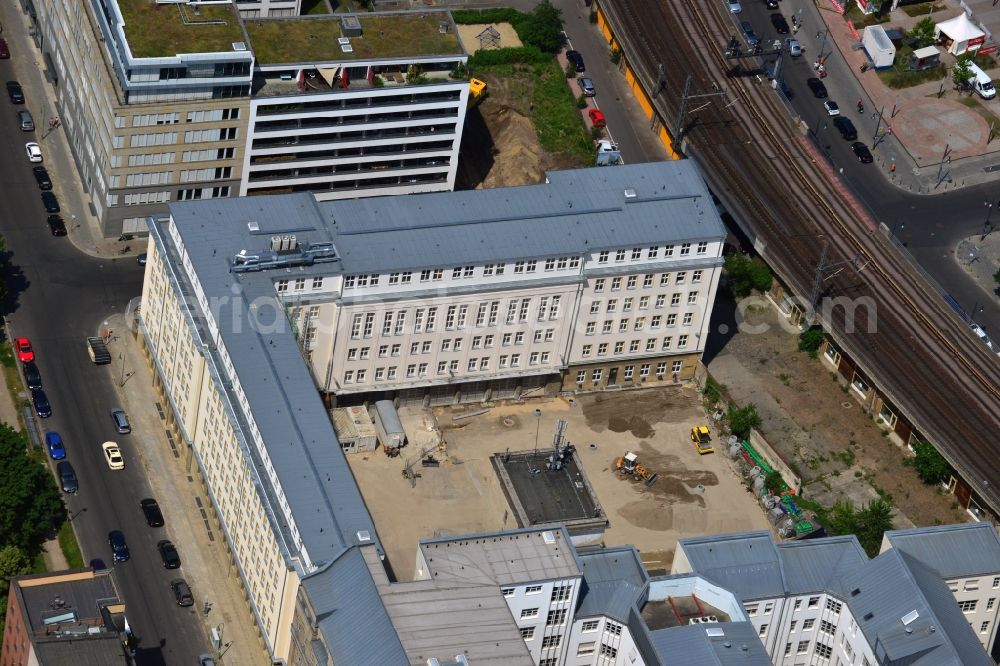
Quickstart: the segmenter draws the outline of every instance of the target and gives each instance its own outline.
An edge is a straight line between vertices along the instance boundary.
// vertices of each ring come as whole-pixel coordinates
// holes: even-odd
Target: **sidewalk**
[[[270,663],[240,586],[237,569],[231,563],[224,537],[212,510],[209,497],[200,480],[195,461],[185,452],[183,442],[176,441],[168,429],[165,415],[170,408],[169,404],[162,402],[153,387],[153,377],[140,346],[126,322],[126,315],[116,314],[108,318],[113,335],[108,347],[112,355],[111,374],[133,426],[132,435],[155,497],[161,506],[174,541],[183,548],[185,577],[193,590],[205,634],[208,638],[213,627],[221,632],[224,659],[216,662],[249,666]],[[204,613],[205,603],[210,605],[209,614]],[[124,351],[124,363],[118,358]]]
[[[875,139],[872,154],[890,182],[904,190],[919,194],[936,194],[994,180],[993,170],[1000,165],[1000,138],[990,139],[990,125],[976,107],[998,116],[994,134],[1000,133],[1000,97],[987,101],[954,90],[949,74],[945,79],[896,90],[884,85],[875,70],[860,71],[861,65],[868,62],[864,50],[853,48],[858,42],[851,33],[847,20],[832,10],[828,0],[818,0],[815,4],[823,26],[829,30],[825,51],[831,75],[842,83],[847,70],[862,93],[866,111],[861,134],[870,129],[869,136],[874,136],[876,125],[891,132]],[[891,13],[891,20],[882,26],[909,29],[919,20],[898,9]],[[934,14],[935,19],[953,15],[961,10],[956,1],[946,0],[948,9]],[[830,62],[829,55],[833,49],[839,52],[840,62]],[[943,53],[942,62],[950,63],[954,57]],[[815,36],[800,34],[800,38],[810,40]],[[876,120],[879,110],[883,114],[881,124]],[[850,108],[854,105],[841,103],[842,108]],[[864,28],[859,26],[858,33],[862,36]],[[818,43],[812,52],[818,52]]]
[[[145,251],[146,243],[143,237],[126,242],[103,238],[97,218],[92,210],[72,154],[62,124],[50,130],[50,122],[58,118],[55,88],[45,79],[42,55],[29,35],[29,22],[17,1],[0,3],[0,21],[5,28],[3,35],[10,45],[12,64],[25,91],[26,107],[32,114],[37,128],[35,139],[41,146],[45,165],[53,183],[53,191],[59,200],[69,239],[80,251],[95,257],[133,256]],[[130,248],[128,253],[121,252],[127,244]]]

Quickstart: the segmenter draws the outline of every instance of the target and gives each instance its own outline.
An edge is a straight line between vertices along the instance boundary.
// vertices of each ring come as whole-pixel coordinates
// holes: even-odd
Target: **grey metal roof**
[[[883,535],[891,546],[919,560],[938,572],[943,579],[953,579],[1000,572],[1000,539],[994,526],[986,522],[889,531]]]
[[[785,581],[789,594],[802,594],[837,589],[843,577],[863,567],[869,560],[863,549],[854,535],[799,541],[783,542],[776,545],[783,569]]]
[[[771,662],[752,624],[748,622],[720,623],[708,625],[690,625],[656,630],[649,633],[656,653],[662,664],[682,663],[703,666],[770,666]],[[724,634],[710,636],[709,632]]]
[[[119,598],[112,575],[100,574],[82,578],[72,578],[44,573],[17,577],[13,581],[17,593],[21,600],[20,606],[28,627],[37,630],[44,628],[44,619],[72,610],[80,622],[102,618],[101,609],[103,605],[116,602]],[[86,574],[90,573],[90,569],[74,571]],[[61,605],[57,607],[52,602],[57,599],[61,601]],[[22,581],[31,583],[23,586]]]
[[[127,666],[134,663],[128,656],[121,638],[116,634],[106,634],[98,636],[83,636],[76,638],[61,637],[34,639],[33,644],[38,664],[72,664],[76,666],[112,666],[119,664]]]
[[[766,531],[757,531],[683,539],[678,542],[694,571],[735,594],[746,601],[757,599],[778,597],[786,595],[786,584],[779,555],[770,533]]]
[[[173,203],[169,208],[185,234],[194,228],[210,250],[218,251],[213,261],[224,261],[243,249],[252,252],[265,249],[271,235],[294,234],[302,241],[333,240],[343,262],[324,265],[323,272],[370,272],[422,268],[582,253],[603,248],[657,245],[696,240],[721,240],[726,234],[712,199],[694,164],[686,160],[549,172],[545,184],[493,189],[315,202],[309,193]],[[252,233],[246,225],[253,220],[260,228]]]
[[[624,623],[628,621],[629,612],[638,602],[644,591],[648,576],[641,562],[638,551],[633,547],[619,547],[584,553],[578,553],[578,559],[586,583],[577,612],[577,617],[607,616]]]
[[[439,581],[502,585],[571,578],[581,574],[571,541],[565,527],[543,529],[531,528],[422,540],[419,545],[433,580]],[[546,541],[551,536],[551,543]]]
[[[324,570],[302,580],[316,613],[316,621],[335,663],[400,665],[410,663],[398,637],[359,547],[353,547],[346,550]],[[370,546],[364,549],[375,550]]]
[[[213,317],[245,395],[252,415],[288,503],[303,544],[314,565],[319,566],[338,555],[347,545],[359,543],[358,532],[364,531],[377,540],[373,522],[343,454],[338,441],[270,279],[263,275],[230,273],[225,257],[213,256],[220,225],[212,221],[191,218],[179,224],[186,254],[210,303],[217,307]],[[181,263],[165,226],[154,223],[150,232],[156,242],[170,245],[166,258]],[[205,335],[207,314],[197,308],[191,314]],[[224,371],[215,351],[208,351],[220,371]],[[268,479],[264,469],[260,470],[262,480]],[[294,211],[287,211],[286,218],[294,218]],[[220,391],[231,391],[231,387],[219,386]],[[177,272],[186,281],[182,267]]]
[[[858,571],[844,578],[841,596],[847,604],[880,662],[905,663],[911,666],[990,666],[992,662],[973,633],[943,581],[931,569],[898,551],[890,550],[879,555]],[[905,625],[902,619],[915,612],[917,616]]]

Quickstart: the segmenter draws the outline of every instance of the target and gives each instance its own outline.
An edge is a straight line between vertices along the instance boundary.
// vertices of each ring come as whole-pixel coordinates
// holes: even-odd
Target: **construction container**
[[[333,424],[340,446],[345,453],[366,452],[374,451],[377,447],[378,442],[376,428],[369,414],[363,407],[356,406],[352,407],[333,409]]]
[[[397,450],[406,444],[406,436],[394,404],[388,400],[376,401],[372,415],[378,438],[384,448],[388,451]]]

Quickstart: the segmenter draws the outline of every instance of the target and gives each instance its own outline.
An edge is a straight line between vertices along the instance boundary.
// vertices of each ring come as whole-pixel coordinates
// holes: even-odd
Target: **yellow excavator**
[[[698,453],[703,455],[705,454],[714,453],[714,449],[711,438],[708,426],[702,425],[692,427],[690,437],[695,446]]]
[[[628,450],[625,455],[617,458],[614,464],[615,470],[623,477],[629,476],[641,481],[647,486],[651,486],[658,478],[658,474],[650,470],[638,462],[638,455]]]

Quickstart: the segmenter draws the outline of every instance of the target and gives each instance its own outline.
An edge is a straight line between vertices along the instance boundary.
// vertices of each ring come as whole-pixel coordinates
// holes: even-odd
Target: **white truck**
[[[597,142],[596,157],[596,166],[618,165],[623,164],[620,151],[617,145],[606,139],[602,139]]]
[[[970,77],[967,84],[984,99],[993,99],[996,95],[996,89],[992,80],[976,63],[969,62]]]

